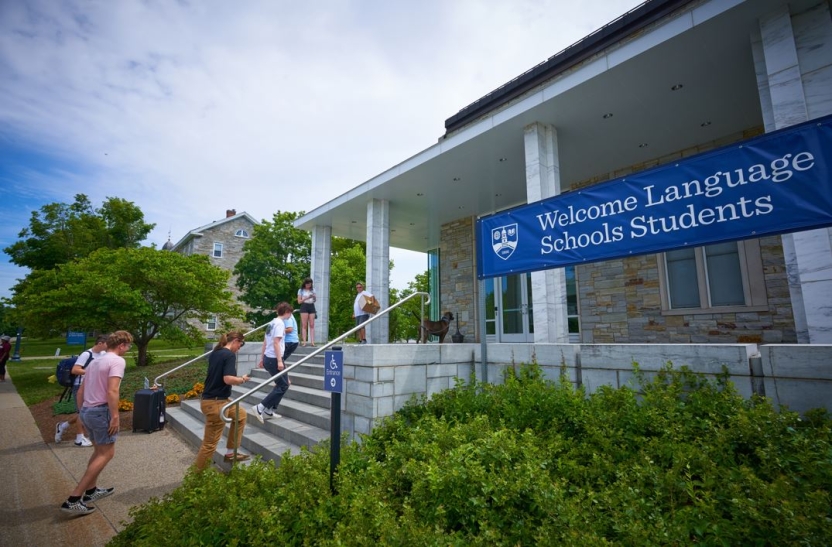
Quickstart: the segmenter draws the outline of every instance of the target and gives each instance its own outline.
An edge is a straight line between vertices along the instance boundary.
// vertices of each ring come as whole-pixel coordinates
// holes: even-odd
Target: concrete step
[[[271,390],[271,386],[264,386],[260,391],[246,397],[240,405],[249,414],[240,452],[261,456],[265,460],[271,460],[279,464],[281,456],[286,453],[299,454],[302,447],[312,447],[330,437],[330,418],[331,394],[323,390],[324,358],[321,354],[290,371],[292,384],[276,411],[282,417],[265,420],[262,425],[250,408],[260,402]],[[204,431],[204,417],[200,411],[200,400],[185,400],[177,407],[170,407],[167,412],[169,424],[194,446],[198,448],[201,444]],[[236,398],[271,376],[266,370],[254,368],[251,373],[252,379],[243,386],[232,386],[232,398]],[[231,465],[223,460],[228,427],[227,427],[213,459],[222,469],[230,469]],[[290,366],[317,348],[299,348],[289,360]]]
[[[297,456],[301,451],[301,446],[277,437],[256,426],[260,425],[258,420],[252,417],[248,419],[239,451],[252,456],[259,455],[265,460],[275,461],[279,465],[282,456],[288,452]],[[204,417],[199,409],[199,401],[184,401],[179,407],[169,407],[166,412],[168,417],[169,424],[189,442],[197,448],[201,445],[204,432]],[[226,426],[212,461],[226,471],[232,467],[229,462],[224,461],[225,448],[227,444],[227,436],[231,426]],[[237,465],[247,465],[250,461],[245,461]]]

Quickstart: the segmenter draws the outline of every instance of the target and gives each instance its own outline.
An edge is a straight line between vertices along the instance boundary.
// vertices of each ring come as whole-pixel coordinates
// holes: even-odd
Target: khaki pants
[[[196,465],[197,470],[201,471],[210,465],[214,453],[220,440],[225,427],[225,423],[220,416],[220,410],[229,400],[209,400],[201,400],[201,408],[206,420],[203,441],[197,456]],[[231,421],[227,444],[227,448],[231,450],[240,445],[247,418],[247,414],[243,408],[239,406],[239,428],[235,430],[235,422]],[[226,416],[233,419],[237,410],[232,406],[226,412]]]

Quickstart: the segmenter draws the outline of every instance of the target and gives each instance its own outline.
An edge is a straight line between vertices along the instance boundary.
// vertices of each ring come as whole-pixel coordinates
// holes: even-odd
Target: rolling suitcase
[[[134,397],[133,420],[133,431],[145,431],[149,433],[163,429],[166,421],[165,412],[165,393],[163,389],[152,390],[150,389],[141,389],[136,392]]]

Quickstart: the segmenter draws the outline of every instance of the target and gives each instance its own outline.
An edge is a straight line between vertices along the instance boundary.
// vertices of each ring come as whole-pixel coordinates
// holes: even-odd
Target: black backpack
[[[77,360],[77,356],[73,356],[62,360],[57,364],[56,371],[56,375],[59,385],[66,387],[70,387],[73,385],[75,378],[71,371]],[[89,351],[89,357],[83,367],[85,370],[94,357],[91,351]]]

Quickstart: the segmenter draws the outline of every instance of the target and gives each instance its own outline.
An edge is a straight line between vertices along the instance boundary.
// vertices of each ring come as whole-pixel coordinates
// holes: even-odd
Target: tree
[[[220,321],[242,317],[242,310],[233,301],[232,294],[227,288],[228,272],[210,264],[208,257],[200,255],[187,256],[146,247],[135,249],[100,249],[81,259],[57,266],[54,270],[35,270],[13,289],[12,301],[28,333],[35,336],[46,336],[69,329],[105,332],[123,329],[133,333],[140,367],[145,364],[148,343],[160,333],[170,340],[198,342],[203,338],[198,329],[186,322],[190,319],[203,320],[214,313]]]
[[[417,339],[420,335],[419,328],[420,323],[419,318],[424,313],[424,317],[430,317],[431,304],[427,304],[422,311],[420,298],[414,298],[395,309],[390,315],[390,341]],[[414,281],[410,281],[407,288],[400,292],[392,288],[390,299],[391,305],[417,292],[429,292],[429,273],[427,269],[423,274],[416,274]]]
[[[356,295],[355,288],[356,281],[364,280],[366,269],[366,244],[352,240],[337,238],[333,238],[333,252],[330,267],[330,306],[328,318],[329,338],[333,339],[356,325],[352,317],[354,300]],[[322,311],[327,314],[327,309]]]
[[[272,311],[277,303],[284,301],[294,304],[302,280],[310,275],[311,236],[308,232],[294,228],[293,222],[304,213],[278,212],[274,214],[272,223],[264,220],[254,228],[252,238],[245,243],[242,257],[235,266],[234,272],[238,277],[235,285],[242,290],[241,300],[256,311],[247,314],[248,318],[256,324],[262,324],[272,315]]]
[[[120,198],[107,197],[100,209],[94,211],[88,196],[78,193],[73,204],[52,203],[42,206],[40,210],[32,212],[29,226],[18,233],[19,241],[5,248],[4,252],[10,256],[14,264],[34,270],[50,270],[61,264],[85,257],[101,247],[114,248],[136,248],[144,240],[155,225],[145,223],[142,211],[133,203]]]

